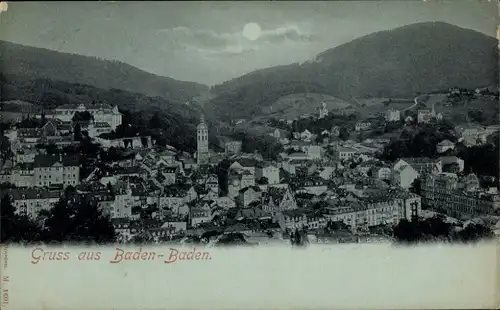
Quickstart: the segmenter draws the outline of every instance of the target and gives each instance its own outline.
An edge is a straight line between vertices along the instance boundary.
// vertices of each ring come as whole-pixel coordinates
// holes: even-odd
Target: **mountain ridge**
[[[172,78],[154,74],[138,68],[124,62],[77,54],[60,52],[48,49],[14,43],[7,41],[0,40],[0,70],[8,79],[8,75],[21,75],[29,79],[46,78],[56,81],[88,85],[106,89],[117,89],[144,94],[150,96],[159,96],[179,103],[183,103],[198,95],[202,92],[208,90],[208,86],[193,82],[176,80]]]
[[[495,38],[476,31],[441,22],[426,22],[407,25],[394,29],[376,32],[355,39],[349,42],[324,51],[316,56],[315,61],[260,69],[210,88],[217,96],[206,105],[209,114],[218,118],[238,118],[253,117],[259,111],[254,106],[266,106],[287,95],[300,92],[312,92],[330,95],[346,100],[356,97],[411,97],[419,93],[430,92],[454,87],[473,88],[488,85],[498,85],[498,42]]]

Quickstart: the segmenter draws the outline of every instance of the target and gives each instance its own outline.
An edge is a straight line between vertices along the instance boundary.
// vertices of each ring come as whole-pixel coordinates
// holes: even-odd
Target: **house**
[[[285,188],[286,189],[272,187],[267,189],[267,193],[263,194],[262,205],[262,210],[273,215],[281,211],[295,209],[297,208],[297,204],[294,196],[289,187]]]
[[[438,173],[442,171],[441,161],[423,157],[417,157],[413,158],[402,158],[397,161],[393,167],[393,171],[404,165],[409,165],[413,167],[419,174],[428,173]]]
[[[271,163],[267,162],[257,164],[256,172],[255,176],[257,181],[261,180],[262,178],[266,178],[268,184],[276,184],[280,183],[280,168],[275,165]]]
[[[307,154],[301,151],[296,151],[298,152],[294,152],[288,155],[288,158],[291,160],[306,160],[310,157]]]
[[[444,153],[449,150],[454,150],[455,148],[455,144],[452,142],[448,140],[444,140],[442,141],[436,145],[436,151],[441,154],[442,153]]]
[[[109,123],[105,122],[96,122],[92,120],[92,121],[89,122],[87,126],[83,127],[82,128],[82,129],[87,131],[90,138],[91,137],[92,138],[97,137],[103,134],[109,133],[113,131],[113,129]]]
[[[230,198],[234,198],[238,195],[240,190],[247,187],[255,185],[255,176],[250,172],[246,170],[230,170],[228,181],[228,195]]]
[[[293,183],[297,189],[296,192],[299,193],[310,193],[316,195],[320,195],[327,191],[327,186],[325,180],[317,176],[313,176],[309,177],[301,178]]]
[[[10,183],[14,184],[17,187],[32,187],[36,186],[34,175],[34,163],[26,163],[22,164],[17,164],[10,170]]]
[[[205,188],[217,193],[219,192],[219,183],[218,178],[216,175],[212,174],[206,177],[204,183]]]
[[[312,210],[304,209],[294,209],[290,210],[285,210],[276,214],[275,219],[279,224],[282,230],[287,230],[292,231],[296,229],[302,230],[303,229],[315,229],[327,227],[326,226],[328,222],[326,218],[320,214],[315,214]]]
[[[35,156],[39,154],[39,152],[35,149],[29,148],[25,148],[16,152],[15,155],[14,162],[17,163],[34,163]]]
[[[159,169],[159,171],[164,178],[164,179],[162,183],[164,185],[168,185],[175,184],[177,180],[178,168],[174,167],[161,166]]]
[[[190,224],[193,228],[194,227],[198,226],[203,223],[210,222],[212,217],[211,216],[211,212],[210,208],[202,207],[191,207],[190,210],[189,214]]]
[[[214,191],[210,189],[203,189],[204,191],[202,194],[200,191],[199,195],[202,201],[216,201],[219,196],[218,197],[218,192]]]
[[[409,165],[397,165],[393,170],[392,176],[392,180],[393,184],[394,184],[401,187],[405,189],[409,189],[414,181],[418,178],[419,174],[419,172]]]
[[[333,173],[336,171],[335,167],[328,166],[326,167],[320,168],[318,173],[319,177],[320,177],[325,180],[329,180],[333,177]]]
[[[374,167],[372,170],[372,175],[381,180],[391,180],[392,175],[392,171],[390,167],[382,166],[384,167]]]
[[[396,122],[400,121],[400,114],[401,114],[399,110],[391,109],[389,110],[387,110],[384,115],[386,121],[389,122]]]
[[[239,208],[235,215],[235,219],[242,220],[244,219],[249,220],[257,220],[261,218],[266,217],[267,215],[261,208],[254,206],[250,207],[244,208]],[[250,230],[246,232],[249,234],[253,231]]]
[[[348,160],[354,158],[357,154],[358,156],[358,150],[348,147],[338,147],[334,152],[334,158],[337,160]]]
[[[0,168],[0,184],[7,184],[7,183],[11,184],[13,183],[12,180],[11,169],[7,168]]]
[[[241,152],[242,146],[242,142],[240,141],[227,141],[224,146],[226,154],[235,155],[239,155]]]
[[[179,156],[179,161],[182,163],[183,169],[188,170],[192,170],[197,168],[197,164],[195,160],[192,157],[185,154],[183,154]]]
[[[287,173],[291,175],[295,175],[296,173],[296,167],[299,166],[300,166],[301,160],[290,160],[281,163],[281,169]],[[280,181],[281,179],[281,175],[282,173],[280,171]]]
[[[234,170],[238,171],[242,171],[244,170],[249,172],[253,175],[255,175],[255,168],[257,165],[258,161],[254,159],[246,158],[240,158],[232,163],[229,168],[229,171]]]
[[[59,192],[54,192],[48,191],[44,189],[38,188],[17,188],[9,190],[8,194],[12,197],[13,205],[16,209],[16,213],[29,216],[31,218],[36,218],[41,210],[49,210],[60,200],[60,196]]]
[[[49,155],[36,155],[33,166],[34,176],[34,183],[38,186],[46,186],[59,185],[66,187],[70,185],[74,186],[80,183],[80,172],[79,159],[77,156]]]
[[[322,156],[322,150],[321,146],[317,145],[314,145],[310,144],[312,145],[308,145],[305,147],[305,151],[307,155],[307,158],[312,160],[316,159],[320,159]]]
[[[443,156],[445,157],[440,157],[438,160],[442,169],[443,172],[461,172],[464,170],[465,164],[464,160],[459,158],[455,156]]]
[[[114,187],[115,199],[111,205],[109,205],[110,209],[107,213],[109,214],[111,218],[128,218],[128,219],[132,218],[132,209],[134,206],[134,201],[132,193],[132,189],[128,183],[126,184],[119,182]]]
[[[371,123],[367,121],[363,121],[358,123],[355,125],[355,131],[362,131],[367,130],[371,128]]]
[[[168,149],[156,154],[157,158],[164,161],[167,165],[171,165],[175,163],[176,161],[176,157],[177,153],[174,151]]]
[[[304,131],[300,133],[300,139],[304,141],[309,142],[312,140],[313,136],[313,135],[309,130],[305,129]]]
[[[417,122],[420,123],[428,123],[431,119],[435,117],[435,111],[430,109],[420,109],[422,110],[418,110],[417,118]]]
[[[257,201],[261,201],[262,193],[261,189],[257,186],[251,186],[241,189],[239,192],[238,200],[239,200],[244,208],[253,202]]]
[[[225,210],[228,210],[236,207],[236,202],[232,199],[230,197],[224,196],[222,197],[217,197],[219,198],[215,199],[215,203],[220,207]]]

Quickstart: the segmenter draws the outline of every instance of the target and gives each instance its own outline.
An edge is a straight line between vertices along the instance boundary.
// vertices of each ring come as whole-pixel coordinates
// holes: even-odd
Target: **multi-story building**
[[[442,170],[441,162],[442,161],[428,158],[421,157],[423,158],[402,158],[397,161],[393,166],[393,170],[397,170],[400,166],[410,166],[414,169],[420,174],[427,173],[440,173]]]
[[[500,208],[500,198],[499,194],[487,192],[479,188],[477,177],[469,175],[465,180],[461,180],[456,174],[448,173],[443,173],[436,175],[426,175],[422,182],[421,191],[423,202],[426,205],[454,217],[465,218],[473,217],[478,215],[493,214]]]
[[[64,188],[70,185],[73,186],[80,184],[80,174],[79,159],[77,156],[37,155],[34,162],[34,183],[37,186],[44,186],[48,187],[53,186],[61,186]]]
[[[391,180],[392,176],[392,171],[390,167],[384,166],[382,167],[374,167],[372,170],[373,175],[379,179],[382,180]]]
[[[411,219],[418,216],[421,211],[421,198],[417,195],[402,191],[388,191],[351,201],[346,200],[338,202],[331,207],[326,208],[324,217],[331,221],[335,222],[339,221],[349,226],[353,232],[365,230],[371,226],[386,225],[392,225],[396,224],[402,219]]]
[[[262,178],[266,178],[269,185],[270,184],[276,184],[280,183],[280,169],[275,165],[271,163],[260,163],[257,165],[255,177],[258,181]]]
[[[358,151],[355,149],[348,147],[338,147],[334,152],[334,158],[337,160],[348,160],[358,155],[359,155]]]
[[[262,196],[262,192],[260,188],[257,186],[250,186],[252,187],[247,187],[240,190],[239,193],[238,200],[244,208],[253,202],[260,201]]]
[[[132,218],[132,209],[134,205],[132,190],[130,186],[131,185],[125,186],[121,184],[116,186],[115,191],[115,198],[113,204],[109,205],[110,209],[108,213],[111,218],[128,218],[128,219]]]
[[[69,104],[60,106],[55,109],[53,114],[45,116],[48,118],[55,118],[59,119],[64,122],[68,122],[72,121],[74,115],[78,112],[89,112],[93,118],[96,123],[107,123],[114,131],[122,122],[122,115],[119,111],[117,106],[112,107],[106,104],[98,103],[92,103],[88,104]]]
[[[247,187],[254,186],[255,184],[255,175],[250,172],[251,171],[245,170],[238,170],[240,171],[231,170],[228,181],[228,195],[230,198],[234,198],[238,195],[240,190]]]
[[[41,210],[49,210],[59,201],[60,197],[59,192],[53,192],[38,188],[17,188],[9,190],[9,194],[12,196],[13,204],[16,208],[16,212],[23,215],[26,215],[32,218],[36,218]]]
[[[414,181],[418,178],[419,174],[420,173],[416,170],[410,165],[396,165],[392,172],[392,176],[391,180],[393,184],[405,189],[409,189]]]
[[[263,194],[262,205],[262,210],[273,215],[279,212],[287,210],[297,209],[297,203],[295,198],[292,192],[289,187],[283,188],[269,187],[266,193]]]
[[[82,128],[88,132],[89,137],[93,138],[96,137],[100,136],[102,134],[109,133],[113,131],[112,127],[109,123],[105,122],[100,122],[91,121],[88,125]]]
[[[310,210],[302,209],[292,209],[279,212],[273,218],[278,222],[281,229],[286,230],[292,231],[296,229],[310,229],[325,228],[328,222],[324,216],[315,213]]]
[[[229,141],[224,144],[225,150],[226,153],[230,155],[239,155],[241,152],[242,146],[242,142],[240,141]]]
[[[10,183],[14,184],[17,187],[32,187],[36,185],[35,178],[35,172],[34,163],[25,163],[23,164],[18,164],[14,166],[10,173],[11,173]]]

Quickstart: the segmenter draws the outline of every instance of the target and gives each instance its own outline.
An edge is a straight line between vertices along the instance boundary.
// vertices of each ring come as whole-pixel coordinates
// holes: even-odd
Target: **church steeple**
[[[198,129],[205,128],[207,128],[207,126],[205,122],[205,119],[204,114],[201,114],[200,119],[200,121],[198,125]]]
[[[200,117],[200,122],[197,127],[197,151],[196,156],[198,165],[199,164],[206,164],[208,161],[209,152],[208,145],[208,126],[206,125],[204,116],[203,113]]]

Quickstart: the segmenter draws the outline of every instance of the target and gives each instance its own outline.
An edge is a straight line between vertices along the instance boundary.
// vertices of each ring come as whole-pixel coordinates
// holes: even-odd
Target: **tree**
[[[0,231],[1,229],[0,240],[4,243],[17,242],[28,243],[35,242],[41,240],[41,230],[39,226],[26,215],[20,215],[16,213],[16,209],[12,202],[10,195],[6,194],[1,198]]]
[[[405,219],[402,219],[393,229],[393,234],[394,236],[399,242],[410,243],[417,241],[419,238],[418,232],[416,231],[415,226],[413,223]]]
[[[149,128],[153,129],[157,129],[162,128],[162,121],[160,117],[159,113],[153,113],[153,114],[150,119],[149,124]]]
[[[414,193],[418,195],[420,195],[422,182],[419,178],[416,178],[412,183],[409,190]]]
[[[55,242],[74,241],[88,243],[103,243],[114,242],[116,235],[114,229],[108,216],[104,215],[95,202],[89,201],[79,197],[68,195],[70,197],[62,197],[56,205],[46,214],[45,229],[44,233],[46,240],[57,241]]]
[[[266,177],[262,177],[258,180],[258,184],[263,185],[268,184],[268,179]]]
[[[218,180],[219,186],[221,190],[221,195],[225,196],[227,194],[228,190],[228,173],[231,163],[228,159],[224,159],[217,165],[216,169],[216,173],[218,177]]]
[[[47,154],[51,155],[55,155],[59,153],[59,150],[55,143],[50,143],[46,145],[45,146],[45,147]]]
[[[74,128],[74,141],[80,141],[81,139],[82,134],[81,125],[78,123],[77,123]]]
[[[0,135],[0,163],[2,163],[7,160],[11,158],[13,155],[12,149],[11,148],[11,144],[8,138],[7,137],[2,135],[1,137]]]
[[[464,242],[476,242],[480,240],[490,238],[494,236],[494,235],[491,229],[483,225],[479,224],[472,224],[474,223],[467,225],[463,230],[458,233],[458,240]]]
[[[344,126],[339,129],[339,138],[344,141],[348,140],[350,136],[350,134],[346,127]]]

